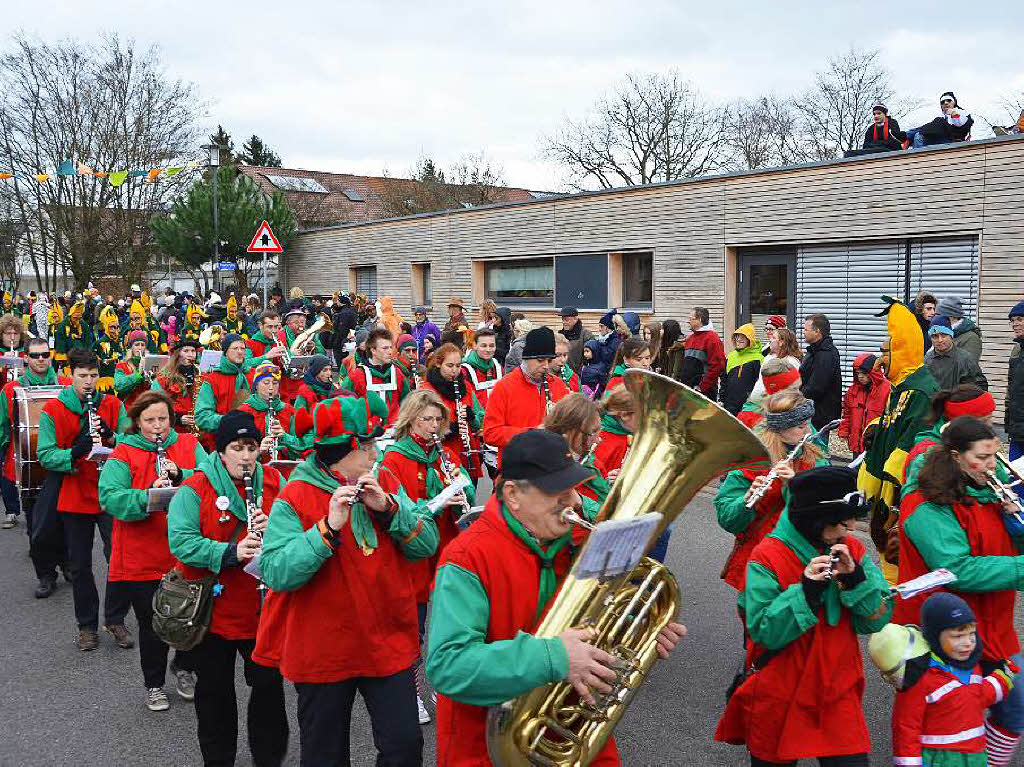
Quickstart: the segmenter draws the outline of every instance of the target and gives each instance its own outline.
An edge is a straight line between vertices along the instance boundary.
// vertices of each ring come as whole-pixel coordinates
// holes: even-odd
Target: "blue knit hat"
[[[978,623],[975,614],[963,598],[950,592],[939,592],[930,596],[922,606],[921,615],[922,634],[934,653],[940,656],[943,660],[959,667],[972,668],[978,661],[976,656],[980,656],[981,644],[980,639],[974,656],[966,662],[957,662],[947,657],[941,647],[940,636],[942,631],[971,623]]]
[[[1024,300],[1017,303],[1009,312],[1009,318],[1011,319],[1016,316],[1020,317],[1024,317]]]
[[[952,337],[954,335],[949,317],[936,315],[933,319],[928,331],[928,335],[933,335],[944,334]]]

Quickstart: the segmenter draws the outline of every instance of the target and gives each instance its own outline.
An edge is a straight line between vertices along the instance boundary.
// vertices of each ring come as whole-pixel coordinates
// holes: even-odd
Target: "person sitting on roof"
[[[873,119],[872,124],[867,128],[862,149],[872,151],[890,151],[902,149],[902,142],[907,140],[907,134],[901,130],[897,120],[889,116],[887,107],[879,102],[872,107],[872,113]]]
[[[950,91],[942,94],[939,101],[942,114],[924,125],[917,128],[906,130],[907,138],[911,141],[913,148],[920,148],[925,146],[965,141],[969,137],[973,121],[972,116],[960,107],[954,93]]]

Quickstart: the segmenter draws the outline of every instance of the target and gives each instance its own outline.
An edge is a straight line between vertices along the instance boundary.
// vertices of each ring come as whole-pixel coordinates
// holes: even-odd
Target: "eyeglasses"
[[[27,356],[32,359],[46,359],[51,356],[51,352],[39,352],[33,353],[29,352]]]

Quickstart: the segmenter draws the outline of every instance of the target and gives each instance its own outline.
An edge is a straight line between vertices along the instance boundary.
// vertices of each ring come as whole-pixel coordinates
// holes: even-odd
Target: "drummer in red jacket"
[[[614,656],[591,644],[592,629],[571,628],[550,639],[532,635],[572,562],[571,525],[563,520],[562,511],[582,504],[575,488],[594,474],[572,459],[568,443],[562,435],[540,429],[519,434],[508,443],[502,454],[502,477],[480,518],[443,550],[436,578],[428,641],[427,676],[437,691],[437,763],[441,765],[489,765],[486,738],[488,708],[552,682],[568,681],[583,699],[593,704],[595,692],[609,693],[608,681],[615,679]],[[686,631],[682,624],[669,623],[657,638],[658,654],[664,659]],[[590,765],[615,765],[619,763],[615,740],[610,738]]]
[[[362,695],[369,710],[379,764],[420,765],[422,757],[422,735],[418,725],[414,668],[418,653],[416,602],[412,581],[403,562],[432,556],[439,537],[433,519],[403,492],[386,494],[370,471],[377,454],[375,440],[382,429],[369,426],[366,404],[352,397],[324,402],[315,409],[315,451],[293,471],[270,516],[261,561],[262,576],[272,590],[265,602],[255,654],[256,662],[277,667],[294,684],[297,692],[302,764],[349,764],[351,715],[356,691]]]
[[[99,530],[104,543],[104,552],[109,561],[112,524],[111,518],[103,513],[98,498],[99,463],[87,457],[97,447],[113,448],[116,432],[123,432],[129,423],[123,407],[117,396],[96,392],[96,385],[99,375],[99,361],[92,351],[78,347],[68,353],[68,363],[72,384],[61,391],[59,396],[45,405],[40,415],[37,442],[37,459],[50,474],[47,481],[60,483],[54,506],[62,518],[72,581],[76,621],[79,629],[75,644],[82,651],[96,650],[98,643],[98,620],[99,600],[92,569],[92,554],[95,530]],[[108,593],[105,600],[105,627],[115,638],[118,645],[126,650],[134,647],[134,641],[123,622],[128,608],[127,602],[115,599]]]
[[[552,406],[569,392],[563,380],[549,373],[549,367],[555,356],[555,339],[553,331],[545,326],[530,330],[526,335],[521,365],[506,375],[494,386],[488,399],[483,422],[483,441],[501,450],[514,436],[528,429],[539,427]]]

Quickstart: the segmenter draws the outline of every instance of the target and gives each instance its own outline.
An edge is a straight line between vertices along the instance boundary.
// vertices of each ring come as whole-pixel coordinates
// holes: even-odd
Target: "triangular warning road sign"
[[[256,232],[247,249],[248,253],[280,253],[284,252],[278,240],[272,231],[268,221],[264,220]]]

